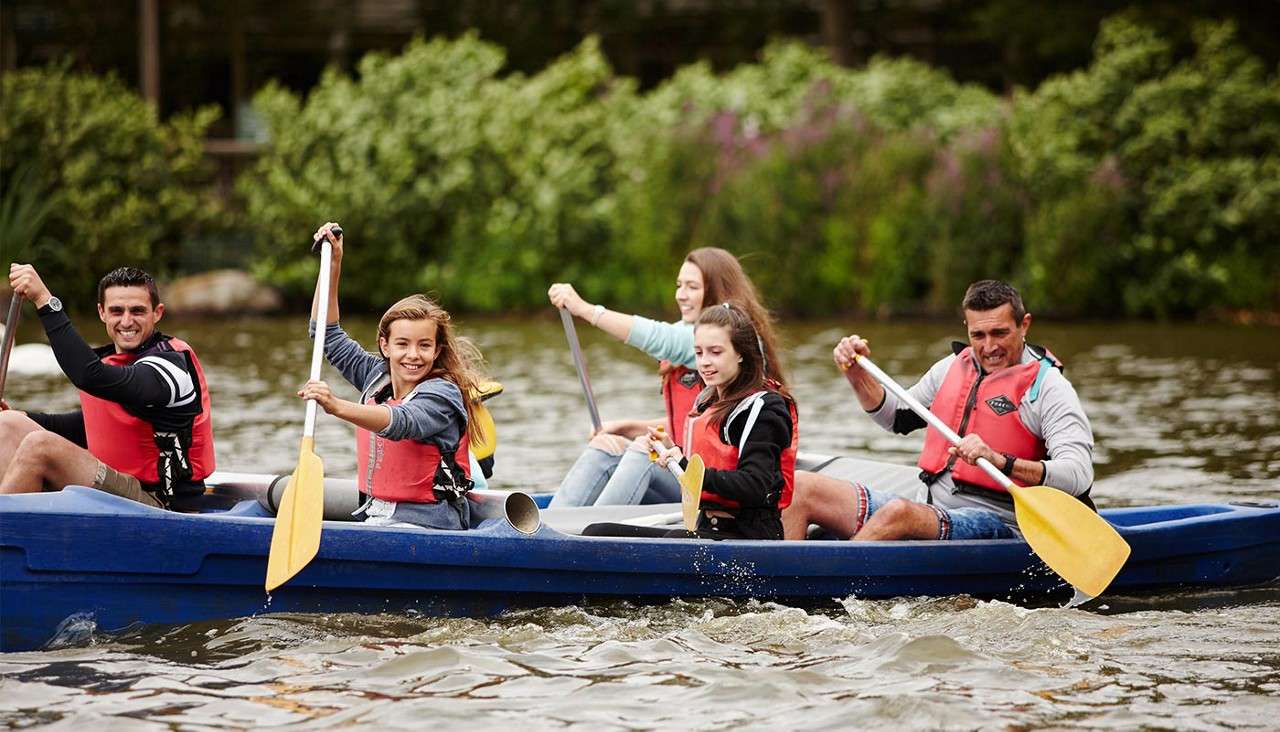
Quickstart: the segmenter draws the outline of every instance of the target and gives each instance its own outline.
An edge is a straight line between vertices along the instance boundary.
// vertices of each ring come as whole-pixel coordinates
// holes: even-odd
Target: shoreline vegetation
[[[91,293],[96,275],[117,263],[144,263],[166,279],[228,265],[247,269],[295,305],[309,301],[317,265],[300,240],[322,220],[341,220],[357,257],[343,305],[368,310],[395,294],[431,290],[454,310],[475,313],[526,312],[546,308],[546,283],[571,280],[585,298],[646,312],[666,312],[671,265],[695,246],[716,245],[735,251],[775,311],[795,318],[846,313],[877,317],[949,317],[970,280],[999,276],[1019,286],[1038,314],[1057,319],[1194,318],[1280,326],[1280,73],[1245,51],[1230,23],[1202,24],[1186,50],[1131,20],[1104,22],[1090,65],[1002,98],[915,60],[877,58],[858,68],[837,67],[821,51],[793,42],[774,43],[754,62],[717,75],[707,64],[691,64],[649,92],[614,72],[592,38],[535,74],[504,73],[505,51],[474,36],[411,41],[400,54],[369,53],[351,77],[330,69],[305,98],[272,83],[252,100],[269,138],[257,162],[240,173],[231,201],[218,197],[201,143],[217,109],[197,109],[164,120],[119,79],[73,73],[67,64],[5,73],[0,139],[0,235],[6,260],[31,259],[67,292]]]

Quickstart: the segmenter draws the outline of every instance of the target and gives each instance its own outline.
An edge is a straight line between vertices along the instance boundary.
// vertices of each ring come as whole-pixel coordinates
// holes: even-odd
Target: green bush
[[[491,310],[544,307],[547,283],[572,280],[586,297],[618,307],[670,312],[672,277],[683,253],[696,246],[719,245],[738,254],[775,310],[816,314],[853,309],[878,313],[952,313],[969,281],[1003,277],[1023,287],[1036,312],[1093,316],[1194,314],[1215,308],[1280,308],[1280,82],[1237,44],[1229,25],[1204,26],[1184,57],[1149,29],[1116,19],[1103,28],[1091,66],[1003,100],[909,59],[876,59],[858,70],[835,66],[820,52],[795,43],[772,44],[759,61],[720,75],[697,63],[645,95],[612,72],[593,40],[533,76],[505,75],[502,50],[473,38],[412,42],[402,54],[366,56],[354,78],[329,72],[305,100],[279,87],[268,87],[254,101],[272,132],[267,152],[238,184],[259,243],[259,271],[301,299],[310,293],[317,265],[302,246],[315,226],[327,219],[340,219],[351,233],[345,300],[374,309],[411,290],[436,290],[452,308]]]
[[[201,142],[205,129],[218,117],[216,107],[177,116],[166,123],[158,121],[152,107],[116,78],[73,73],[66,64],[7,72],[3,77],[4,113],[0,117],[0,195],[7,211],[17,212],[4,223],[5,259],[30,255],[53,290],[92,293],[98,276],[115,265],[128,264],[148,267],[160,275],[169,274],[178,243],[211,220],[218,210],[208,191],[208,173]]]
[[[932,313],[955,313],[969,284],[977,280],[995,277],[1020,283],[1024,251],[1023,238],[1028,205],[1022,181],[1016,175],[1006,133],[1002,126],[973,129],[955,137],[936,157],[926,182],[927,218],[931,225],[928,240],[921,248],[920,258],[928,268],[930,285],[925,305]]]
[[[908,284],[881,285],[880,265],[895,266],[902,253],[890,231],[897,226],[916,230],[925,170],[936,146],[968,125],[998,118],[999,102],[988,93],[960,85],[916,62],[879,60],[862,70],[842,69],[799,43],[771,46],[761,62],[718,77],[696,64],[649,94],[639,97],[630,81],[616,79],[593,40],[532,77],[502,76],[502,51],[469,36],[456,40],[413,41],[400,56],[370,55],[360,63],[356,79],[329,72],[305,101],[278,87],[267,88],[254,100],[272,135],[268,152],[240,183],[250,222],[260,236],[261,271],[302,298],[311,289],[316,265],[301,246],[317,223],[338,217],[352,233],[346,292],[352,302],[371,308],[414,288],[437,291],[454,307],[491,310],[543,306],[547,282],[573,280],[585,296],[625,307],[667,308],[675,265],[689,248],[722,245],[741,255],[778,308],[805,312],[878,303],[879,287],[896,303],[906,303],[922,289]],[[888,221],[860,198],[880,182],[859,180],[860,156],[883,133],[912,129],[910,139],[871,153],[871,165],[909,166],[913,193],[904,196],[893,183],[878,197],[909,208],[904,222]],[[843,224],[839,216],[855,209],[880,223]],[[871,265],[865,288],[849,287],[858,265]],[[916,261],[905,279],[927,280]],[[789,270],[779,264],[812,261],[816,266]],[[880,238],[875,246],[863,244],[869,228]],[[926,246],[918,235],[910,246]]]
[[[1013,145],[1036,212],[1028,230],[1028,271],[1034,297],[1068,313],[1097,315],[1187,315],[1222,306],[1247,308],[1276,307],[1280,293],[1280,249],[1275,243],[1280,236],[1280,79],[1242,49],[1230,24],[1204,25],[1195,32],[1196,49],[1189,58],[1177,59],[1169,43],[1148,29],[1118,18],[1103,25],[1094,62],[1088,69],[1046,82],[1033,94],[1019,98],[1011,128]],[[1060,287],[1066,263],[1084,270],[1066,287]]]
[[[772,306],[789,312],[818,314],[851,309],[914,309],[928,296],[930,236],[947,227],[936,222],[925,193],[926,180],[942,147],[970,126],[997,124],[1003,112],[997,98],[980,89],[958,85],[944,74],[913,61],[877,59],[863,69],[850,70],[831,64],[821,52],[792,42],[767,48],[760,64],[744,66],[718,78],[704,65],[691,66],[641,100],[628,146],[620,145],[620,159],[629,172],[621,177],[613,240],[646,284],[646,304],[668,301],[672,263],[691,246],[723,246],[739,255]]]
[[[316,226],[328,219],[340,220],[351,234],[344,289],[349,300],[374,309],[414,289],[436,291],[453,307],[490,310],[545,304],[545,282],[585,272],[590,253],[603,248],[615,181],[610,134],[634,97],[630,83],[616,81],[594,40],[532,77],[498,75],[504,63],[502,50],[469,36],[456,40],[413,41],[398,57],[372,53],[360,62],[357,80],[330,71],[304,102],[278,85],[263,90],[253,101],[269,127],[271,143],[259,163],[239,181],[250,221],[260,237],[260,270],[297,295],[310,292],[317,266],[303,246]]]

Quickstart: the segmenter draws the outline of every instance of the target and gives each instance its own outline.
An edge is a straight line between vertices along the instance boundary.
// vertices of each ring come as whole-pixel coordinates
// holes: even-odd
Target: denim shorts
[[[447,530],[465,530],[470,528],[470,517],[469,504],[466,498],[456,505],[446,501],[431,503],[396,502],[361,496],[365,502],[352,514],[356,519],[375,526],[408,527]]]
[[[1013,530],[1003,521],[998,513],[985,509],[973,507],[943,508],[933,504],[925,504],[937,514],[939,526],[938,540],[993,539],[1016,538]],[[898,496],[886,491],[876,491],[860,483],[854,483],[857,496],[855,535],[876,511]]]

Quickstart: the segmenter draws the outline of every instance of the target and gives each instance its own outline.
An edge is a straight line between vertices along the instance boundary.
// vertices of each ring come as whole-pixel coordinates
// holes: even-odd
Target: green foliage
[[[977,86],[956,84],[946,73],[909,58],[875,58],[862,69],[849,69],[833,64],[822,50],[791,41],[769,45],[763,52],[761,63],[741,66],[721,77],[715,77],[705,63],[685,67],[646,99],[653,121],[668,123],[689,121],[704,121],[715,113],[729,112],[743,119],[744,128],[765,134],[785,129],[795,124],[817,101],[846,105],[875,126],[893,130],[927,126],[944,137],[972,126],[991,123],[999,114],[999,101],[989,92]]]
[[[620,216],[614,231],[619,250],[663,301],[669,299],[670,264],[690,247],[723,246],[738,255],[774,308],[813,314],[852,309],[914,309],[931,289],[926,255],[933,249],[929,239],[942,227],[934,218],[924,189],[941,148],[968,126],[999,122],[1000,103],[986,91],[957,84],[943,74],[914,61],[877,59],[863,69],[851,70],[831,64],[821,52],[789,42],[768,47],[761,62],[716,78],[704,64],[689,67],[642,100],[633,135],[639,157],[618,194]],[[623,162],[630,162],[631,147],[623,147]],[[643,257],[663,263],[654,269]]]
[[[167,123],[158,122],[151,107],[115,77],[98,77],[71,72],[66,64],[8,72],[3,77],[4,114],[0,115],[0,187],[3,191],[5,257],[31,256],[52,288],[91,293],[98,275],[119,264],[143,265],[165,274],[177,243],[210,220],[216,210],[206,190],[207,176],[201,141],[205,129],[217,118],[217,108],[209,108],[176,117]]]
[[[40,252],[52,243],[43,231],[47,220],[58,204],[58,194],[46,190],[44,183],[32,164],[28,163],[17,167],[4,183],[4,188],[0,192],[0,262],[27,262],[39,256]]]
[[[360,63],[358,80],[329,72],[304,102],[277,85],[263,90],[253,102],[269,126],[272,145],[257,165],[240,183],[250,220],[259,233],[262,273],[296,294],[310,292],[316,265],[302,246],[319,223],[339,219],[350,233],[344,276],[346,298],[373,308],[413,290],[437,291],[453,307],[479,309],[532,306],[545,302],[544,282],[584,272],[589,256],[604,244],[615,174],[610,138],[616,119],[624,119],[633,94],[629,83],[616,81],[593,40],[533,77],[499,76],[504,54],[496,47],[469,36],[456,40],[413,41],[399,57],[371,54]]]
[[[1232,25],[1204,25],[1195,32],[1195,51],[1189,58],[1177,59],[1167,42],[1148,29],[1121,19],[1104,24],[1093,65],[1083,71],[1050,81],[1019,102],[1011,128],[1013,143],[1037,213],[1028,237],[1028,263],[1035,298],[1069,312],[1099,314],[1182,315],[1219,307],[1274,307],[1280,294],[1280,249],[1274,244],[1280,235],[1280,79],[1237,45]],[[1070,265],[1091,270],[1092,285],[1079,283],[1060,291],[1058,280],[1069,251],[1082,256]]]
[[[1091,66],[1003,100],[913,60],[876,59],[858,70],[835,66],[820,52],[792,42],[770,46],[759,61],[720,75],[697,63],[645,95],[612,72],[593,40],[534,75],[503,74],[504,53],[474,37],[412,42],[401,55],[369,55],[353,79],[331,71],[304,101],[281,87],[268,87],[254,101],[272,131],[267,154],[238,183],[259,243],[260,273],[302,299],[311,291],[316,264],[302,246],[319,222],[337,218],[351,231],[343,299],[374,309],[412,290],[434,290],[454,309],[543,308],[547,283],[568,279],[588,298],[617,307],[669,312],[675,263],[693,246],[718,245],[737,253],[773,308],[800,314],[842,311],[951,313],[971,280],[999,276],[1020,285],[1034,311],[1085,316],[1194,314],[1217,307],[1280,308],[1280,80],[1238,44],[1229,25],[1205,25],[1186,54],[1146,27],[1120,19],[1105,24]]]

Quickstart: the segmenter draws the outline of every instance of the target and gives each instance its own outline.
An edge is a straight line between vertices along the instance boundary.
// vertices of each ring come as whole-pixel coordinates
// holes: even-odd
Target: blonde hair
[[[462,393],[467,419],[467,434],[473,442],[481,437],[475,414],[475,405],[478,383],[483,378],[484,366],[482,354],[471,340],[453,334],[451,315],[433,300],[422,294],[415,294],[404,298],[392,305],[381,317],[378,326],[379,349],[381,354],[381,344],[389,340],[391,324],[398,320],[422,321],[426,320],[436,323],[436,354],[431,369],[423,379],[442,378],[455,384]],[[384,360],[388,357],[382,352]]]

